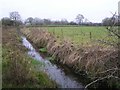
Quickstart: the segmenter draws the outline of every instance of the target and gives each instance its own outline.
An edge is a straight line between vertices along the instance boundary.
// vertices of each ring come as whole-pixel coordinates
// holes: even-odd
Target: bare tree
[[[50,25],[51,24],[51,20],[49,19],[43,19],[44,21],[45,26],[46,25]]]
[[[20,20],[21,20],[21,18],[20,14],[16,11],[14,12],[10,12],[10,19],[13,20],[17,20],[15,21]]]
[[[14,21],[14,25],[19,25],[21,22],[21,18],[20,14],[16,11],[12,12],[10,12],[9,16],[10,14],[10,19]]]
[[[117,27],[119,24],[119,17],[120,19],[119,15],[116,15],[116,12],[115,15],[114,13],[112,17],[103,19],[102,23],[103,21],[103,25],[105,25],[108,32],[108,34],[104,39],[100,40],[99,41],[99,42],[110,45],[117,47],[119,46],[120,42],[119,43],[120,37],[119,27]],[[105,38],[109,38],[109,40],[107,39]],[[114,39],[113,40],[113,38],[114,38]]]
[[[110,19],[111,18],[106,17],[106,18],[102,20],[103,25],[105,26],[109,26],[111,24]]]
[[[67,25],[68,23],[67,19],[61,19],[61,24],[63,25]]]
[[[76,19],[76,20],[79,25],[83,23],[84,16],[82,14],[78,14],[75,19]]]
[[[36,17],[36,19],[35,17],[33,21],[34,25],[43,25],[44,21],[42,19]]]
[[[25,20],[25,24],[29,24],[32,25],[34,20],[32,17],[30,17]]]

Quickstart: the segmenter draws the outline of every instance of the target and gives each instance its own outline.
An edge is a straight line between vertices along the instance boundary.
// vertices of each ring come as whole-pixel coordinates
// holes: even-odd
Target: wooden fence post
[[[62,28],[61,30],[61,35],[62,33],[61,38],[62,39],[64,39],[63,32]]]
[[[90,31],[90,41],[92,38],[92,33]]]

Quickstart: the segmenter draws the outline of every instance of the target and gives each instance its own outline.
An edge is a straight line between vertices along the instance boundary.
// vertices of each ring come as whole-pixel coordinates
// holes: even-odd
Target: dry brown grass
[[[80,71],[85,71],[91,78],[96,77],[101,75],[99,73],[110,69],[115,68],[119,66],[119,62],[117,58],[118,58],[118,50],[112,47],[103,47],[96,44],[97,45],[93,45],[82,47],[77,47],[72,43],[68,40],[57,41],[56,37],[50,33],[47,32],[47,30],[36,30],[38,29],[30,30],[24,29],[23,32],[33,43],[39,47],[46,47],[48,51],[48,53],[55,57],[58,61],[73,68],[79,72]]]
[[[8,27],[9,28],[3,28],[2,37],[2,69],[2,87],[5,88],[52,88],[56,87],[56,84],[52,81],[51,80],[46,73],[37,70],[37,65],[41,66],[40,65],[38,61],[36,65],[35,63],[36,61],[28,56],[27,54],[27,50],[22,44],[22,40],[21,38],[16,31],[16,28],[12,28]],[[30,31],[24,31],[28,34],[27,35],[31,36],[32,35],[28,32]]]
[[[2,76],[3,84],[2,82],[4,88],[5,87],[26,87],[28,85],[32,82],[32,84],[35,84],[37,80],[34,76],[35,74],[32,69],[31,63],[28,63],[32,60],[29,58],[25,57],[25,53],[22,53],[26,51],[26,50],[22,45],[20,37],[18,37],[15,31],[17,30],[14,28],[10,29],[3,29],[2,36],[3,34],[2,38],[3,40],[2,49],[3,47],[2,52],[3,50],[2,57],[3,61],[2,62],[2,72],[3,78]]]

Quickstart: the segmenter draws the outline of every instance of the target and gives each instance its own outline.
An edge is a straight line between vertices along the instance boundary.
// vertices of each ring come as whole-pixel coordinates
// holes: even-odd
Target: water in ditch
[[[71,75],[65,74],[65,71],[61,68],[57,66],[57,65],[52,63],[48,60],[42,58],[39,53],[35,50],[31,43],[25,38],[27,37],[22,37],[22,41],[24,46],[28,49],[28,55],[35,59],[36,60],[37,60],[43,63],[44,65],[45,66],[39,68],[41,69],[47,73],[47,74],[50,78],[51,79],[55,81],[58,85],[58,88],[78,88],[83,89],[84,88],[80,82],[76,79],[77,78]]]

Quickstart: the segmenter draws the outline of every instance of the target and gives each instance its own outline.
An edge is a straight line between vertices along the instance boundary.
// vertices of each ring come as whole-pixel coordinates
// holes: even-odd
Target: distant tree
[[[86,24],[91,22],[86,18],[85,17],[84,22]]]
[[[7,26],[13,26],[13,22],[10,18],[6,17],[5,17],[1,19],[2,25]]]
[[[76,19],[76,21],[79,25],[83,23],[84,16],[82,14],[78,14],[75,19]]]
[[[67,25],[68,23],[67,19],[61,19],[61,24],[63,25]]]
[[[35,17],[33,21],[34,25],[43,25],[44,23],[45,22],[41,19],[36,17],[36,19]]]
[[[53,24],[56,25],[60,25],[62,23],[59,21],[54,21]]]
[[[104,26],[108,26],[111,25],[111,18],[106,17],[106,18],[102,20],[102,22]]]
[[[21,18],[20,14],[16,11],[12,12],[10,12],[9,16],[10,14],[10,18],[14,23],[14,25],[18,25],[22,24]]]
[[[25,20],[25,24],[29,24],[32,25],[34,20],[32,17],[30,17]]]
[[[119,23],[118,24],[119,16],[120,15],[114,15],[114,17],[109,17],[111,18],[106,17],[106,18],[102,20],[103,25],[106,26],[110,26],[114,24],[114,25],[118,25]]]
[[[72,21],[68,24],[71,25],[77,25],[77,23],[73,21]]]
[[[45,25],[50,25],[52,23],[50,19],[43,19]]]

